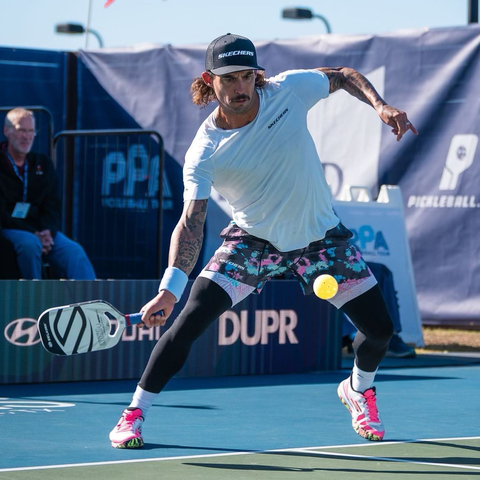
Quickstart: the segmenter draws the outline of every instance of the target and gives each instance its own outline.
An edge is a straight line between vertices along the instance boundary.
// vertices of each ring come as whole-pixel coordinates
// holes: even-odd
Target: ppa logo
[[[364,255],[368,254],[382,256],[390,256],[390,251],[383,232],[380,230],[376,232],[370,225],[363,225],[357,229],[350,229],[354,235],[351,240],[355,245]]]
[[[102,173],[102,206],[108,208],[131,209],[141,210],[158,209],[159,205],[158,198],[160,167],[160,161],[159,154],[151,157],[144,144],[132,144],[126,154],[121,151],[114,151],[107,154],[103,160]],[[165,171],[164,170],[162,187],[163,199],[163,210],[169,210],[173,209],[173,193]]]
[[[22,347],[26,347],[34,345],[40,342],[40,337],[38,331],[36,320],[28,318],[20,318],[9,323],[4,330],[4,335],[8,342],[14,345]]]

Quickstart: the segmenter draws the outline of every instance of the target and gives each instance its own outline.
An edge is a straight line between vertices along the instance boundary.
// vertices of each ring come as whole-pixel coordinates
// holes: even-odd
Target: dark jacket
[[[28,179],[27,202],[31,204],[26,219],[15,218],[11,216],[17,202],[22,202],[23,192],[23,182],[17,177],[5,152],[7,142],[0,144],[0,201],[3,205],[3,217],[0,222],[4,229],[14,229],[34,232],[49,229],[53,238],[61,226],[61,205],[58,193],[58,181],[52,160],[42,154],[31,152],[27,154],[28,170]]]

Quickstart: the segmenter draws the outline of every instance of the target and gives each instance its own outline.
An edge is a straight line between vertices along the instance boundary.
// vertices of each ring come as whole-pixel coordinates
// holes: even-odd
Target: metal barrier
[[[19,107],[27,109],[39,114],[35,119],[36,123],[36,128],[40,134],[36,136],[32,148],[33,151],[40,152],[45,154],[52,158],[53,154],[53,143],[54,133],[53,116],[50,110],[43,106],[32,106],[16,105],[18,106],[0,107],[0,112],[5,112],[5,115],[11,110]],[[46,137],[42,133],[47,130],[46,145],[40,145],[46,140],[41,141]],[[46,126],[41,118],[46,116]],[[1,123],[3,126],[3,118]],[[3,134],[3,127],[1,130]]]
[[[69,130],[58,132],[54,138],[54,157],[56,162],[63,167],[63,184],[62,191],[64,214],[63,231],[82,245],[91,259],[99,278],[143,279],[160,277],[162,266],[162,224],[164,168],[164,157],[163,140],[159,133],[151,130],[134,129],[110,130]]]

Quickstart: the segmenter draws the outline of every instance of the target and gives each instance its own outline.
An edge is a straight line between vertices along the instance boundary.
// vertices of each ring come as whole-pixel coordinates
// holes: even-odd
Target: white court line
[[[360,444],[341,445],[327,446],[305,447],[293,448],[285,449],[285,451],[307,450],[312,449],[319,449],[344,448],[365,447],[369,447],[389,445],[404,444],[408,443],[429,442],[441,442],[452,441],[469,440],[473,440],[480,439],[480,436],[471,436],[469,437],[451,437],[445,438],[423,439],[417,439],[398,441],[383,441],[379,442],[373,441],[368,443]],[[275,450],[278,451],[283,451],[281,450]]]
[[[323,456],[330,456],[352,458],[372,460],[390,462],[405,463],[415,465],[422,465],[444,467],[456,468],[461,469],[480,470],[480,467],[468,466],[464,465],[443,463],[427,462],[400,459],[396,458],[371,456],[365,455],[345,454],[332,452],[328,452],[314,451],[310,449],[296,449],[296,451]]]
[[[256,454],[262,454],[288,452],[304,452],[322,454],[322,452],[315,452],[316,449],[349,448],[356,447],[376,446],[423,442],[431,442],[452,441],[480,439],[480,435],[471,437],[457,437],[430,439],[422,439],[403,441],[381,442],[374,442],[366,444],[358,444],[327,446],[306,447],[282,449],[245,451],[211,454],[152,458],[140,459],[135,459],[115,461],[95,462],[72,464],[68,464],[10,468],[0,469],[0,473],[5,472],[23,471],[53,469],[93,466],[113,465],[148,462],[176,460],[183,460],[245,455]],[[325,452],[324,455],[333,455],[357,457],[372,459],[377,459],[411,463],[419,463],[429,465],[437,465],[426,463],[405,461],[396,459],[391,459],[378,457],[360,456]],[[480,469],[480,467],[462,467],[458,466],[458,468],[471,468]],[[450,466],[450,464],[437,464],[441,466]]]

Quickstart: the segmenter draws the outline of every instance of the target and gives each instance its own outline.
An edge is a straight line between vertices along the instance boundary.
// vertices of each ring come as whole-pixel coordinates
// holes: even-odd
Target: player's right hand
[[[170,292],[166,290],[162,290],[150,301],[142,307],[141,312],[143,313],[142,318],[142,322],[146,327],[151,328],[165,325],[167,319],[173,310],[176,302],[176,297]],[[163,315],[155,315],[155,312],[163,311]]]

